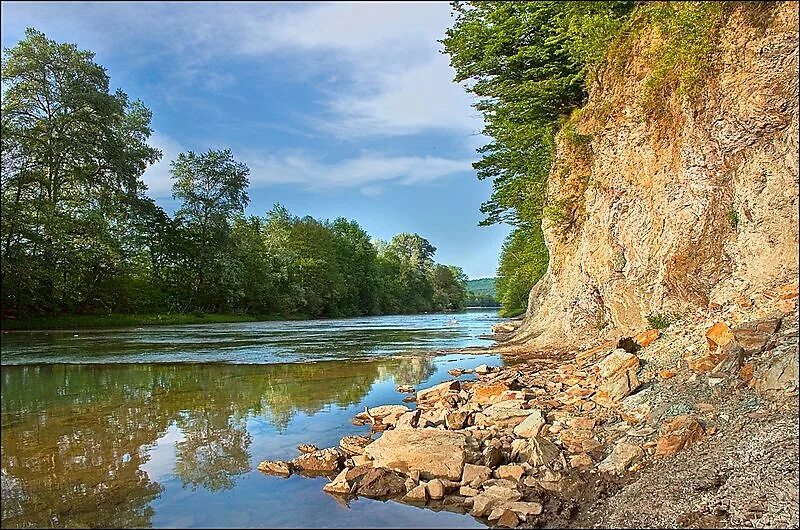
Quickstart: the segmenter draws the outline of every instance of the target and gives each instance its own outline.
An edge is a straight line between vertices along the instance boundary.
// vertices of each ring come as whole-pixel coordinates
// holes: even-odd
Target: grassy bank
[[[208,314],[177,313],[173,314],[121,314],[99,315],[70,315],[47,317],[40,317],[29,319],[3,319],[0,325],[3,331],[20,330],[73,329],[128,327],[158,325],[176,325],[218,323],[251,322],[269,320],[280,320],[290,318],[282,316],[258,316],[234,314]]]

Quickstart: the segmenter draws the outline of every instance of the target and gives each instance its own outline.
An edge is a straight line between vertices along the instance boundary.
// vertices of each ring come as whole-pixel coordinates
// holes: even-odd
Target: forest
[[[458,310],[464,306],[466,277],[459,268],[434,262],[435,246],[417,234],[401,233],[387,242],[371,238],[355,221],[341,218],[331,221],[293,215],[279,204],[262,216],[244,215],[248,204],[249,168],[226,149],[182,153],[171,162],[172,192],[179,206],[171,216],[148,196],[141,177],[147,167],[162,158],[159,151],[148,144],[152,114],[142,101],[130,99],[122,90],[111,91],[106,69],[94,61],[94,54],[71,44],[54,42],[37,30],[28,28],[25,39],[2,53],[2,320],[43,316],[133,313],[226,313],[312,317],[326,317]]]

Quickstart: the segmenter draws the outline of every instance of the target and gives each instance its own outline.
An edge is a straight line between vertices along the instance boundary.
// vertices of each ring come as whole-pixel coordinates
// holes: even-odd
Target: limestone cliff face
[[[535,347],[579,345],[646,329],[648,314],[689,314],[707,309],[709,302],[747,306],[753,295],[798,279],[798,5],[788,2],[775,7],[767,20],[753,21],[741,9],[726,21],[720,33],[719,49],[699,94],[690,97],[668,96],[666,111],[655,117],[639,104],[650,65],[641,51],[647,42],[634,43],[624,75],[601,75],[578,122],[578,130],[591,135],[588,144],[582,146],[559,139],[548,191],[554,201],[572,205],[560,222],[545,221],[545,237],[551,256],[547,275],[532,289],[526,319],[511,340]]]

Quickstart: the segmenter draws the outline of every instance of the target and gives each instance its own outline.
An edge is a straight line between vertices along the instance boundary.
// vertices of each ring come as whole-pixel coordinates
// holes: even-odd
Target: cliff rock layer
[[[634,40],[625,66],[603,72],[593,84],[588,102],[576,125],[589,141],[577,146],[560,135],[548,190],[554,204],[569,205],[560,222],[544,221],[545,237],[551,255],[547,274],[531,291],[527,316],[511,340],[535,347],[579,345],[648,328],[647,315],[684,315],[706,309],[710,303],[747,305],[757,293],[798,279],[798,6],[787,1],[756,21],[741,8],[728,17],[719,32],[717,46],[699,92],[687,97],[673,90],[658,113],[640,103],[652,65],[645,50],[656,36],[646,33]]]

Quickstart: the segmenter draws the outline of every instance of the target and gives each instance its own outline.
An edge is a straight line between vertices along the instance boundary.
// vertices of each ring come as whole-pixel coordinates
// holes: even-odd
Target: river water
[[[301,442],[331,448],[346,434],[367,434],[368,427],[354,427],[349,420],[366,406],[403,402],[395,386],[408,383],[422,389],[450,378],[447,369],[503,363],[497,356],[459,353],[435,355],[434,351],[489,344],[480,338],[498,318],[494,312],[482,310],[450,315],[389,316],[331,320],[219,324],[95,331],[10,333],[2,335],[2,527],[418,527],[476,527],[484,525],[467,515],[357,498],[346,504],[321,490],[327,479],[293,476],[287,479],[264,475],[255,469],[261,459],[293,459]]]

